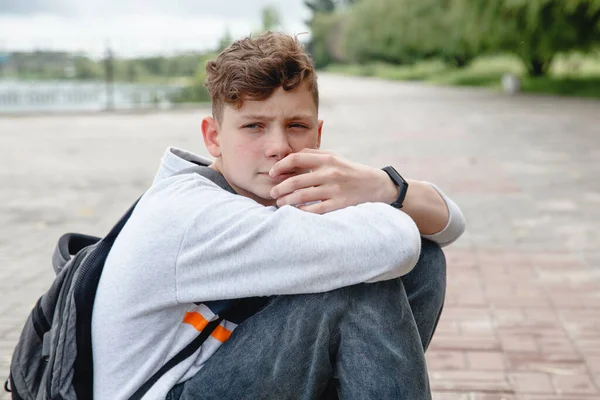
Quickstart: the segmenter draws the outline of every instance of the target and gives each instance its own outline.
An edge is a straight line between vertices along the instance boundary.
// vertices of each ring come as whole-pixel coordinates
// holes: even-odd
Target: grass
[[[460,69],[451,67],[438,60],[431,60],[419,62],[413,65],[404,66],[376,63],[361,65],[330,65],[326,70],[331,72],[357,76],[372,76],[392,80],[423,81],[441,85],[486,87],[495,90],[501,90],[501,78],[506,73],[514,73],[521,77],[522,92],[557,95],[600,98],[600,53],[589,55],[577,54],[557,57],[548,76],[539,78],[528,77],[518,58],[505,55],[480,57],[472,62],[469,66]]]

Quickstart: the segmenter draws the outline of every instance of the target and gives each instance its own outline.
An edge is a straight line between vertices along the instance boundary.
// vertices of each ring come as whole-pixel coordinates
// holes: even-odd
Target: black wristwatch
[[[395,169],[391,166],[387,166],[381,169],[387,173],[390,178],[399,189],[399,196],[395,201],[390,204],[396,208],[403,208],[403,202],[406,196],[408,189],[409,185]]]

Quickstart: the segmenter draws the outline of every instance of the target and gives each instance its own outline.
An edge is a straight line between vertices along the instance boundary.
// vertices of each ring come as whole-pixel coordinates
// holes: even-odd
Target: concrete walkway
[[[571,400],[600,398],[600,160],[600,102],[546,97],[510,97],[485,91],[452,89],[323,75],[320,82],[322,97],[321,116],[325,121],[323,147],[354,160],[375,166],[394,165],[403,175],[436,183],[461,206],[468,220],[468,232],[447,250],[449,283],[446,307],[428,355],[431,381],[436,399],[491,400]],[[71,230],[102,236],[125,209],[150,184],[165,146],[174,145],[205,154],[200,133],[200,119],[209,109],[148,114],[86,115],[74,116],[0,117],[0,348],[0,378],[5,379],[15,341],[31,307],[52,280],[51,255],[58,236]]]

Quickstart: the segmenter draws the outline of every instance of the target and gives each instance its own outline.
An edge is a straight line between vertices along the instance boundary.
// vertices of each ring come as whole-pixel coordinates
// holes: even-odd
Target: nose
[[[278,161],[282,159],[292,152],[292,149],[289,142],[287,134],[283,130],[275,129],[269,133],[268,143],[267,143],[265,155],[269,158],[273,158]]]

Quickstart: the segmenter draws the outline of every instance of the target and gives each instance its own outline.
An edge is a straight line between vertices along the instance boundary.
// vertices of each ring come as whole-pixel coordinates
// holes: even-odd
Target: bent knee
[[[438,244],[427,239],[423,239],[421,252],[418,263],[412,271],[402,279],[409,295],[426,292],[429,299],[439,298],[439,302],[443,302],[445,296],[446,282],[446,259],[443,251]]]
[[[418,263],[424,264],[428,270],[436,270],[441,275],[445,277],[446,271],[446,260],[445,255],[440,245],[430,240],[426,239],[422,239],[421,253],[419,259]]]

